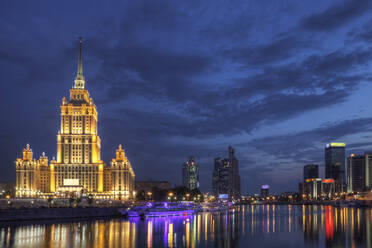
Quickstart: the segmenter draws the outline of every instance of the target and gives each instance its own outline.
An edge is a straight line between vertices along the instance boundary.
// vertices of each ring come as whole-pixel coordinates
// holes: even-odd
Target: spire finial
[[[77,75],[75,79],[75,84],[74,88],[79,89],[84,89],[85,81],[83,74],[82,63],[82,37],[79,37],[79,51],[78,62],[78,66]]]
[[[79,37],[79,50],[78,65],[78,76],[81,75],[81,77],[83,73],[82,72],[82,37]]]

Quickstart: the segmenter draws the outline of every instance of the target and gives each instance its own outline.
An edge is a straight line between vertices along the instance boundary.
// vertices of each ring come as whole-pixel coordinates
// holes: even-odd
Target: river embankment
[[[109,217],[116,217],[120,216],[118,209],[122,207],[64,207],[62,208],[31,208],[15,209],[17,208],[0,209],[0,222],[9,221],[16,221],[39,220],[61,219],[76,218],[86,218]]]

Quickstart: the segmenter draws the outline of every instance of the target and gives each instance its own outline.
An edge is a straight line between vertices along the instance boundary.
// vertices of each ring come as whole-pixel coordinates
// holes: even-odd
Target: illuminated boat
[[[186,205],[178,203],[172,203],[164,202],[162,203],[149,203],[144,206],[137,206],[132,208],[126,209],[119,209],[119,212],[123,215],[129,217],[156,217],[179,216],[187,216],[192,215],[196,212],[192,205]]]
[[[192,205],[187,205],[180,203],[172,203],[165,202],[161,203],[156,203],[150,208],[146,211],[145,216],[148,217],[158,217],[177,216],[187,216],[192,215],[196,212],[195,211]]]
[[[144,215],[148,208],[145,206],[134,206],[136,207],[128,208],[124,208],[118,209],[119,213],[125,217],[139,217],[144,216]]]
[[[195,212],[194,210],[190,209],[174,209],[170,210],[166,209],[159,209],[155,210],[151,210],[144,215],[147,217],[158,217],[177,216],[189,216],[194,214]]]
[[[199,212],[221,212],[230,211],[228,210],[233,209],[233,207],[230,203],[224,204],[226,203],[203,203],[205,204],[201,204],[201,211]]]

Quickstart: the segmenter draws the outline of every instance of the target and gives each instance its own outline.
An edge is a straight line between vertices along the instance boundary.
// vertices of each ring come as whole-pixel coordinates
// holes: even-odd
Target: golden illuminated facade
[[[126,158],[124,150],[123,150],[121,145],[119,145],[119,147],[116,152],[116,158],[112,159],[110,170],[111,180],[111,187],[110,191],[116,196],[117,195],[121,195],[134,189],[134,173],[131,165],[127,158]]]
[[[74,86],[70,91],[70,97],[68,101],[64,96],[60,107],[61,111],[61,127],[57,137],[57,159],[52,159],[48,165],[48,158],[44,155],[38,160],[33,160],[33,154],[28,144],[23,153],[23,158],[18,158],[16,162],[17,180],[16,191],[17,197],[27,197],[39,195],[48,195],[65,196],[69,193],[74,192],[93,194],[98,196],[114,198],[128,198],[131,194],[134,188],[134,173],[130,163],[126,157],[124,151],[120,145],[116,153],[116,157],[111,161],[111,166],[107,166],[101,159],[101,141],[97,131],[97,110],[93,101],[85,87],[85,80],[82,71],[82,55],[81,57],[82,43],[80,39],[80,44],[78,64],[78,70]]]

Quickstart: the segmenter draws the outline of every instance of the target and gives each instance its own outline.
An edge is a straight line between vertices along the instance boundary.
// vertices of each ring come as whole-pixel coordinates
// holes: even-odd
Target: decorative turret
[[[48,156],[47,158],[44,151],[42,154],[42,156],[40,156],[39,162],[40,166],[48,166]]]
[[[33,153],[31,148],[30,150],[30,146],[31,145],[27,144],[23,151],[23,160],[32,161],[33,157]]]
[[[122,161],[126,160],[125,153],[123,149],[122,150],[122,145],[120,144],[118,149],[116,151],[116,161]]]

